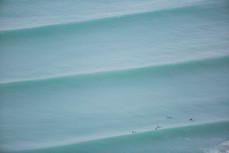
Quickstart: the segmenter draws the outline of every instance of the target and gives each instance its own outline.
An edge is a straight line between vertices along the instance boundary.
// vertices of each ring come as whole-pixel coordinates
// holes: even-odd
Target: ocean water
[[[63,0],[0,0],[0,152],[7,153],[144,153],[229,153],[229,0],[90,0]]]

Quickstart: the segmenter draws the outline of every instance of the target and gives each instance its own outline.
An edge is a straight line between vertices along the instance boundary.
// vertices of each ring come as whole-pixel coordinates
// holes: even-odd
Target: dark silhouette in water
[[[192,117],[191,119],[190,117],[190,121],[193,121]]]
[[[172,119],[172,117],[168,116],[167,117],[168,119]]]
[[[158,126],[155,128],[156,131],[160,128],[162,127]]]
[[[136,131],[132,131],[133,134],[137,132]]]

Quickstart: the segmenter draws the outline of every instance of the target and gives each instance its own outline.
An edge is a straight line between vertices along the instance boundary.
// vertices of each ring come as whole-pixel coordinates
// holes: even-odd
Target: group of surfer
[[[173,119],[173,117],[169,116],[167,116],[167,119]],[[154,129],[157,130],[162,127],[158,126]],[[188,120],[193,121],[193,119],[191,118]]]
[[[160,126],[156,126],[155,130],[157,131],[159,128],[163,128]],[[173,119],[173,117],[169,116],[167,116],[167,119]],[[132,134],[135,134],[136,132],[137,131],[132,131]],[[193,118],[188,119],[191,121],[194,121]]]
[[[166,117],[169,119],[174,119],[172,117],[168,116]],[[193,119],[191,118],[188,120],[193,121]]]

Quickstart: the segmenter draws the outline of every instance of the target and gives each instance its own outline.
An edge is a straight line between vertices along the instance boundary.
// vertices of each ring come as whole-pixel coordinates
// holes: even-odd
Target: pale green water
[[[17,2],[9,1],[1,1],[2,7],[0,18],[5,22],[1,24],[0,42],[0,152],[54,152],[107,153],[118,152],[133,153],[137,152],[174,153],[227,153],[229,149],[229,93],[229,30],[228,1],[189,1],[188,3],[176,1],[172,2],[162,1],[114,1],[110,4],[104,1],[72,2],[66,3],[57,1],[55,6],[51,0],[46,2],[26,1],[18,1],[20,5],[24,4],[25,9],[17,15],[10,11],[10,7],[18,9]],[[47,10],[43,13],[39,12],[38,6],[46,4]],[[129,4],[132,9],[125,9],[124,4]],[[67,6],[60,12],[56,11],[63,6]],[[62,19],[61,14],[66,16],[66,19]],[[172,119],[166,118],[171,115]],[[156,130],[157,125],[161,127]]]

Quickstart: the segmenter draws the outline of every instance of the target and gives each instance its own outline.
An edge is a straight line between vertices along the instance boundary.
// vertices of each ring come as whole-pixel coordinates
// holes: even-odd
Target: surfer
[[[157,126],[155,129],[157,131],[160,127],[161,129],[161,126]]]
[[[168,116],[167,117],[168,119],[172,119],[172,117]]]

